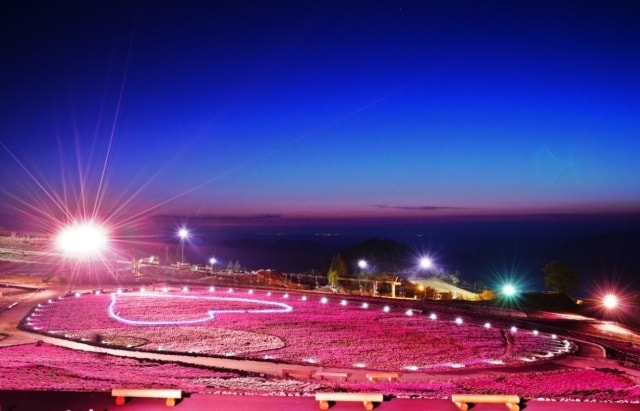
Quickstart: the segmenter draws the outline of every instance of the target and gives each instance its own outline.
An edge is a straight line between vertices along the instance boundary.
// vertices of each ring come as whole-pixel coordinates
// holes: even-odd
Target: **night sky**
[[[3,226],[48,229],[69,216],[95,215],[111,222],[136,221],[156,214],[243,221],[345,218],[375,218],[640,212],[640,4],[635,1],[256,1],[159,1],[12,2],[2,10],[0,158],[1,188],[0,219]]]

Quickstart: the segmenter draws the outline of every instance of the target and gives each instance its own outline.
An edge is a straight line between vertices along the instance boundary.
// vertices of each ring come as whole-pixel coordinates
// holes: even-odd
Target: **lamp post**
[[[184,263],[184,242],[187,237],[188,237],[189,233],[187,229],[185,228],[181,228],[178,232],[178,236],[180,237],[181,243],[181,262]]]
[[[419,283],[418,289],[421,294],[423,293],[423,295],[422,299],[426,299],[426,287],[424,285],[420,284]]]
[[[215,265],[217,261],[216,259],[212,257],[209,261],[211,266],[211,271],[213,274],[214,270],[214,265]]]
[[[357,264],[359,268],[359,276],[361,279],[364,272],[368,267],[368,264],[366,260],[362,259],[360,260],[359,260]]]
[[[362,259],[358,261],[359,272],[358,283],[359,291],[362,295],[363,292],[362,281],[363,271],[367,268],[368,264],[366,260]]]

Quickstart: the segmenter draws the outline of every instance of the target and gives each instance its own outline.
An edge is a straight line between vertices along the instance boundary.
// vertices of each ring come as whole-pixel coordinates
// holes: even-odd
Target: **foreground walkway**
[[[164,411],[168,410],[162,399],[148,399],[140,398],[132,399],[123,406],[116,406],[109,393],[63,392],[14,392],[0,391],[0,406],[2,410],[21,411],[111,411],[119,410],[126,411]],[[316,411],[320,408],[313,397],[255,396],[221,395],[192,395],[177,403],[175,407],[177,411],[223,410],[228,411],[247,411],[251,410],[272,411],[294,410],[299,411]],[[638,404],[615,404],[543,401],[526,401],[524,409],[532,411],[638,411]],[[378,411],[457,411],[457,407],[448,399],[433,400],[389,398],[375,408]],[[329,410],[338,411],[360,411],[364,409],[361,403],[343,403],[334,404]],[[506,407],[502,404],[482,404],[477,411],[504,411]]]

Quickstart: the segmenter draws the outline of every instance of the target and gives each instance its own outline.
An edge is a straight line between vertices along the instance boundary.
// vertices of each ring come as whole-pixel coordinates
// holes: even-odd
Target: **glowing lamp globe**
[[[607,309],[611,309],[615,308],[618,304],[618,300],[616,296],[612,294],[607,294],[603,299],[603,304]]]
[[[67,255],[82,258],[99,257],[106,248],[108,243],[108,237],[105,229],[99,225],[92,222],[86,223],[77,223],[62,229],[57,238],[57,247]]]
[[[505,284],[502,290],[504,295],[507,296],[512,296],[516,294],[516,288],[511,284]]]
[[[431,268],[433,264],[432,260],[428,257],[422,257],[419,262],[420,267],[423,269],[427,269]]]
[[[366,268],[368,264],[367,265],[367,261],[363,260],[359,260],[358,263],[358,267],[362,269],[365,269]]]

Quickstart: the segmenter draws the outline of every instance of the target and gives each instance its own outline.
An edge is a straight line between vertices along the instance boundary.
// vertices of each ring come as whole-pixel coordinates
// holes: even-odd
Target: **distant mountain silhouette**
[[[383,239],[372,237],[351,246],[341,251],[340,255],[345,262],[349,271],[354,272],[359,270],[357,265],[360,260],[366,261],[367,265],[366,271],[375,271],[376,273],[387,272],[397,272],[406,270],[407,266],[416,265],[416,256],[413,256],[412,250],[408,245],[389,239]]]

